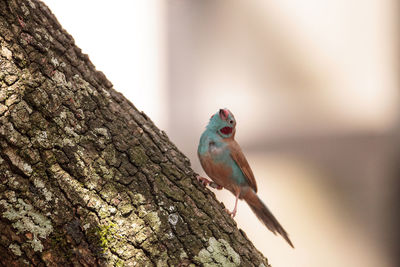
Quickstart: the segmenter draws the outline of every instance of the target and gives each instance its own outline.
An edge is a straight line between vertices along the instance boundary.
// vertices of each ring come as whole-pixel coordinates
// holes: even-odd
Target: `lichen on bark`
[[[231,267],[240,266],[240,257],[238,253],[234,250],[232,248],[226,240],[222,239],[217,240],[213,237],[210,237],[209,241],[209,245],[207,248],[203,248],[195,258],[199,262],[206,267],[215,266],[222,266]]]
[[[148,117],[112,88],[112,84],[93,66],[88,57],[76,47],[72,38],[62,27],[44,4],[35,0],[0,0],[0,250],[0,264],[23,266],[65,266],[70,265],[83,266],[181,266],[231,263],[235,265],[248,266],[267,265],[267,260],[255,248],[227,214],[211,192],[197,183],[189,161],[152,122]]]

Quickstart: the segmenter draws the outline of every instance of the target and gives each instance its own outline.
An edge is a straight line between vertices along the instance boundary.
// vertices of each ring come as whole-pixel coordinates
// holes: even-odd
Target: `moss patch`
[[[115,247],[122,242],[118,242],[117,237],[117,224],[116,224],[112,222],[107,222],[109,223],[93,227],[90,228],[87,235],[90,242],[93,245],[99,250],[100,254],[102,254],[108,249],[116,250],[115,249]]]
[[[110,223],[106,225],[102,225],[98,227],[96,233],[99,239],[99,245],[104,249],[109,248],[114,236],[116,232],[116,224],[111,222],[112,223]]]

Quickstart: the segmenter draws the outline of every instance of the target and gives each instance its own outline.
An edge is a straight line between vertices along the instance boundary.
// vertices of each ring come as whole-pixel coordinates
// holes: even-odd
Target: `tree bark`
[[[267,260],[252,244],[225,211],[223,205],[216,200],[214,194],[197,182],[189,161],[149,119],[113,88],[102,72],[97,71],[87,56],[74,44],[74,40],[60,25],[48,8],[38,0],[0,0],[0,85],[0,263],[5,266],[175,266],[268,266]]]

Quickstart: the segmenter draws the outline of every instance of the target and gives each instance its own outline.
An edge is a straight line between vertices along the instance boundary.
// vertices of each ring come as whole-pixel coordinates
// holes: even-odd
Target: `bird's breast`
[[[232,175],[232,170],[231,165],[227,162],[229,158],[229,150],[225,143],[213,140],[208,140],[206,145],[206,149],[203,150],[203,154],[199,152],[200,161],[203,168],[209,177],[215,182],[223,187],[227,187],[229,183],[230,178]]]
[[[224,186],[222,187],[227,187],[229,183],[231,175],[232,175],[232,170],[229,165],[227,165],[222,162],[218,162],[216,161],[212,158],[210,153],[205,154],[207,155],[200,156],[200,161],[202,166],[204,170],[211,179],[219,185]]]

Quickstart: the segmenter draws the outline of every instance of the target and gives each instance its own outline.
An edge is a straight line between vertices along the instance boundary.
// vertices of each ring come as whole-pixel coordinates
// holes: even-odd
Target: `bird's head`
[[[221,109],[211,117],[208,125],[207,128],[218,133],[221,137],[226,138],[230,137],[235,135],[235,131],[236,121],[232,113],[227,109]]]

